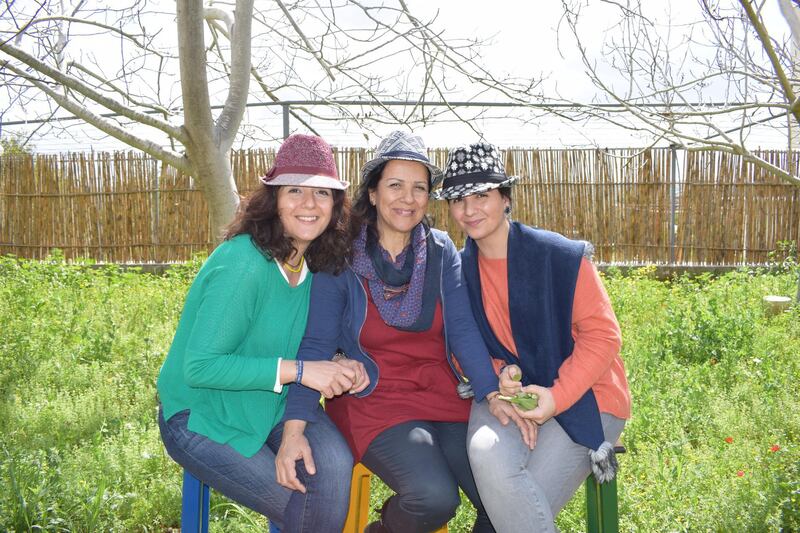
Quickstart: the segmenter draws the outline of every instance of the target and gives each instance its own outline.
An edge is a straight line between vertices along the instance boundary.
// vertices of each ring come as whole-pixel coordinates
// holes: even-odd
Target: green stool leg
[[[588,533],[618,533],[619,528],[618,517],[617,484],[615,479],[609,482],[602,484],[598,483],[594,475],[590,475],[585,482],[587,506],[587,529]]]

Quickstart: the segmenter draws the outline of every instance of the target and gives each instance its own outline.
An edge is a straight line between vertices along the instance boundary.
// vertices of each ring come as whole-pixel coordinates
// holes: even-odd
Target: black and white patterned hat
[[[437,199],[451,199],[463,197],[497,188],[510,186],[517,181],[519,177],[506,175],[504,166],[499,150],[491,144],[482,142],[454,148],[449,152],[444,177],[442,188],[433,195]]]

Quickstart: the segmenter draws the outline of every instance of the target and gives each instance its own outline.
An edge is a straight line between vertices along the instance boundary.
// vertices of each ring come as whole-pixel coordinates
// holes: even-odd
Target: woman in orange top
[[[462,266],[476,323],[500,370],[500,395],[511,396],[524,392],[538,395],[538,407],[524,412],[516,407],[512,415],[500,416],[504,400],[491,393],[489,402],[473,403],[469,424],[468,441],[470,461],[482,501],[496,531],[555,531],[554,518],[592,470],[601,482],[613,479],[616,469],[613,447],[630,415],[630,395],[620,354],[621,336],[616,318],[597,271],[590,260],[591,245],[511,221],[511,186],[518,178],[506,175],[498,149],[483,142],[450,151],[443,186],[436,197],[449,200],[450,214],[469,237],[462,253]]]

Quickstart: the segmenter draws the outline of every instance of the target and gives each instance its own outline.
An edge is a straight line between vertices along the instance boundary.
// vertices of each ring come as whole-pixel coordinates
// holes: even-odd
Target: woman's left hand
[[[522,411],[515,404],[515,408],[523,418],[533,421],[540,425],[544,424],[548,420],[554,416],[556,411],[554,399],[550,388],[533,385],[529,385],[521,388],[522,392],[531,393],[538,395],[538,406],[532,410],[526,411]]]
[[[347,358],[334,359],[336,363],[353,370],[356,376],[352,386],[348,392],[354,394],[362,391],[369,385],[370,381],[363,363]]]

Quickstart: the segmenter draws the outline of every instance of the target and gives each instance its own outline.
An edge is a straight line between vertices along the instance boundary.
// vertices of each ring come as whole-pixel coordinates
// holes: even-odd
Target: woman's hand
[[[538,431],[538,426],[534,421],[523,418],[517,411],[513,405],[506,401],[497,398],[498,394],[491,393],[487,397],[488,407],[491,414],[495,416],[502,425],[507,426],[509,421],[513,421],[519,428],[523,441],[531,450],[535,447]]]
[[[361,364],[362,375],[360,378],[356,366],[361,363],[347,364],[341,364],[341,360],[337,362],[327,361],[304,361],[301,383],[322,393],[324,397],[329,399],[355,389],[364,381],[366,374]],[[361,390],[366,386],[362,385]]]
[[[522,372],[519,366],[512,364],[504,367],[499,376],[499,380],[500,394],[507,396],[514,396],[521,390],[522,386],[521,382]],[[514,377],[518,378],[515,381]]]
[[[356,375],[356,379],[349,391],[350,394],[354,394],[362,391],[369,385],[370,381],[363,363],[343,357],[335,360],[336,363],[344,366],[353,370]]]
[[[528,411],[523,411],[514,406],[520,416],[528,420],[531,420],[540,425],[544,424],[548,420],[554,416],[556,411],[554,399],[550,388],[533,385],[529,385],[521,388],[522,392],[531,393],[538,395],[538,407]]]
[[[276,469],[276,477],[279,484],[289,489],[306,493],[306,488],[297,477],[296,470],[296,464],[297,460],[303,460],[305,468],[309,475],[314,475],[316,471],[311,449],[307,439],[303,434],[307,422],[300,420],[290,420],[285,423],[280,447],[275,459]]]

